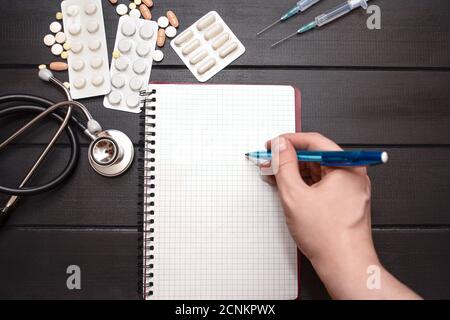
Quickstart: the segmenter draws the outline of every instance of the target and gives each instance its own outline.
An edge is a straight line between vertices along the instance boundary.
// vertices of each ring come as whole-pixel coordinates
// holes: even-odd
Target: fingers
[[[320,134],[316,133],[295,133],[291,134],[287,134],[281,135],[288,139],[297,150],[323,151],[343,151],[336,143]],[[266,146],[269,150],[271,148],[270,141],[266,142]]]

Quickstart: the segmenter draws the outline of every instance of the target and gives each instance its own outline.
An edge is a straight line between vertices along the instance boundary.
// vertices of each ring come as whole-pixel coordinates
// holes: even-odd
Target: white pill
[[[52,55],[53,54],[59,56],[64,50],[61,44],[54,44],[51,48]]]
[[[142,59],[137,59],[133,64],[133,71],[137,74],[144,74],[147,69],[147,65],[146,61]]]
[[[77,89],[81,89],[85,87],[86,83],[86,81],[84,77],[77,77],[73,82],[73,86]]]
[[[200,32],[201,31],[205,29],[213,23],[214,23],[216,19],[214,15],[212,14],[204,18],[200,21],[197,24],[197,28]]]
[[[74,23],[69,26],[69,33],[73,35],[77,35],[81,32],[81,28],[80,24],[76,23]]]
[[[66,37],[64,32],[58,32],[55,36],[55,38],[56,42],[62,44],[66,41]]]
[[[139,56],[143,57],[147,56],[150,52],[151,50],[150,45],[144,42],[142,42],[137,45],[136,51]]]
[[[194,65],[198,63],[204,59],[207,56],[208,52],[204,49],[202,49],[197,52],[194,53],[190,59],[190,63]]]
[[[48,34],[44,37],[43,41],[46,46],[53,46],[51,45],[55,44],[55,36],[51,35],[53,34]]]
[[[140,100],[139,95],[135,94],[131,94],[127,97],[126,102],[127,106],[130,108],[135,108],[139,106]]]
[[[51,32],[56,33],[60,32],[62,30],[62,26],[60,22],[55,21],[50,24],[49,28]]]
[[[152,56],[154,61],[157,62],[158,62],[162,61],[164,57],[164,53],[160,50],[156,50],[154,51]]]
[[[68,7],[66,11],[67,15],[73,17],[78,15],[79,11],[79,7],[74,5],[72,5]]]
[[[95,75],[91,80],[92,85],[97,86],[95,87],[101,86],[104,82],[104,77],[101,75]]]
[[[154,31],[151,25],[147,24],[144,24],[140,29],[139,33],[140,37],[146,40],[150,39],[154,35]]]
[[[223,28],[222,24],[218,23],[216,23],[205,31],[204,39],[209,40],[215,37],[220,34],[223,30]]]
[[[180,35],[174,40],[175,45],[179,46],[188,41],[192,38],[194,34],[192,34],[194,33],[190,30],[184,32]]]
[[[120,92],[116,91],[112,91],[108,96],[108,100],[111,104],[116,105],[120,103],[122,99]]]
[[[212,68],[216,63],[216,61],[214,58],[210,58],[208,59],[198,66],[197,71],[201,76],[203,74]]]
[[[137,9],[132,9],[131,11],[130,9],[129,15],[134,18],[140,18],[141,16],[141,14],[139,10]]]
[[[117,14],[122,15],[123,15],[127,14],[128,10],[128,7],[124,4],[119,4],[116,8],[116,10]]]
[[[94,33],[98,31],[99,29],[99,23],[97,21],[93,20],[90,21],[89,20],[86,27],[88,32],[90,33]]]
[[[88,15],[92,15],[96,13],[97,11],[97,7],[95,3],[90,3],[86,5],[85,9],[85,13]]]
[[[182,48],[182,51],[183,55],[187,55],[194,51],[195,50],[200,46],[200,40],[196,39],[195,39]]]
[[[115,66],[117,70],[122,71],[126,70],[127,69],[129,64],[127,59],[124,57],[119,57],[119,58],[115,60]]]
[[[111,82],[114,87],[118,89],[122,88],[125,84],[125,78],[122,76],[118,74],[116,74],[111,78]]]
[[[229,35],[228,33],[224,33],[218,37],[212,44],[213,49],[216,50],[222,46],[225,42],[229,40]]]
[[[130,40],[126,39],[121,39],[118,44],[118,49],[121,53],[125,53],[129,52],[132,46],[132,42]]]
[[[76,59],[72,61],[72,69],[76,71],[81,71],[84,67],[85,65],[83,60],[80,59]]]
[[[101,67],[103,65],[103,61],[102,57],[98,56],[95,56],[90,59],[90,65],[93,69],[97,69]]]
[[[230,42],[226,44],[225,44],[219,52],[219,56],[222,58],[224,58],[226,57],[238,48],[238,44],[235,42]]]
[[[132,91],[137,91],[141,90],[143,84],[143,80],[141,78],[137,77],[134,77],[130,80],[129,85]]]
[[[177,32],[177,29],[176,28],[172,26],[168,26],[165,30],[165,33],[168,38],[172,38],[176,36]]]
[[[157,22],[159,27],[161,28],[165,28],[169,25],[169,21],[167,17],[166,16],[162,16],[158,18]]]
[[[121,29],[122,34],[128,37],[130,37],[134,35],[136,31],[136,27],[135,24],[130,21],[126,21],[128,22],[123,23]]]
[[[72,52],[75,53],[79,53],[83,50],[83,46],[82,42],[78,41],[74,41],[71,45],[71,47],[70,47]]]
[[[98,39],[91,39],[88,44],[89,49],[92,51],[96,51],[100,49],[101,45],[101,41]]]

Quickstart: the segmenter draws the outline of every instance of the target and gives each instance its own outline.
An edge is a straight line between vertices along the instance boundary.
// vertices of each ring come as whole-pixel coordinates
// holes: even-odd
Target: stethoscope
[[[55,78],[51,71],[47,69],[39,70],[40,79],[51,83],[64,91],[68,101],[55,103],[40,97],[25,94],[11,95],[0,97],[0,118],[27,113],[37,113],[39,114],[0,144],[0,152],[28,129],[47,116],[59,121],[61,124],[49,142],[17,188],[12,188],[0,186],[0,192],[11,196],[5,206],[0,209],[1,213],[6,214],[18,200],[19,196],[25,196],[38,194],[51,190],[66,180],[76,168],[80,151],[78,139],[73,130],[71,124],[76,125],[91,141],[88,152],[89,163],[98,174],[107,177],[114,177],[122,174],[131,166],[134,156],[134,147],[128,136],[118,130],[103,130],[84,105],[72,99],[70,92],[61,81]],[[70,158],[66,166],[58,176],[49,182],[38,186],[30,186],[29,181],[48,154],[50,150],[64,131],[67,133],[71,148]],[[86,125],[79,121],[72,113],[74,107],[78,108],[87,120]],[[58,109],[64,107],[68,109],[65,113]]]

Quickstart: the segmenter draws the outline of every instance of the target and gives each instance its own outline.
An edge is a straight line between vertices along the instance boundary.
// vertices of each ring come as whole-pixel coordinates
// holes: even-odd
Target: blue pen
[[[359,166],[368,166],[387,163],[388,159],[388,155],[387,152],[373,151],[297,151],[297,155],[298,161],[305,162],[311,162],[318,163],[322,166],[342,166],[346,167]],[[272,160],[272,155],[270,151],[258,151],[256,152],[251,152],[246,154],[246,158],[258,160]]]

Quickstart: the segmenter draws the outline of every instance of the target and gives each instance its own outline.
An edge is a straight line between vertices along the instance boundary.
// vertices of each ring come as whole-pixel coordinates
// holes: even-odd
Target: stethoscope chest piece
[[[108,177],[118,176],[124,173],[132,164],[134,156],[134,147],[130,139],[122,132],[115,130],[106,130],[98,133],[97,138],[90,143],[88,159],[91,165],[94,170],[101,175]]]

